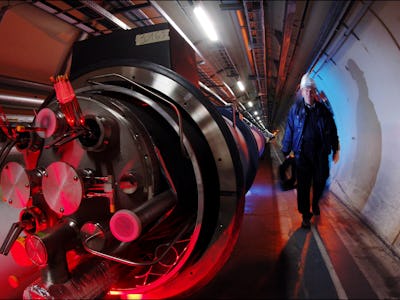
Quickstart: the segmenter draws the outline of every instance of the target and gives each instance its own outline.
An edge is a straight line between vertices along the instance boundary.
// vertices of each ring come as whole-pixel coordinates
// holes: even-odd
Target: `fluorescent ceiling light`
[[[217,41],[218,39],[217,33],[211,20],[205,12],[201,6],[196,6],[193,11],[202,27],[204,31],[207,35],[210,40],[213,41]]]
[[[250,101],[247,103],[249,107],[253,107],[253,103],[254,102]]]
[[[258,111],[254,111],[254,114],[255,116],[258,115]]]
[[[240,91],[244,91],[245,89],[245,88],[242,82],[241,81],[237,81],[238,89],[239,87]]]
[[[160,6],[156,1],[152,0],[150,0],[151,5],[156,8],[156,9],[167,21],[180,35],[190,46],[202,59],[204,61],[205,59],[201,52],[199,50],[192,42],[189,38],[182,30],[173,20]]]

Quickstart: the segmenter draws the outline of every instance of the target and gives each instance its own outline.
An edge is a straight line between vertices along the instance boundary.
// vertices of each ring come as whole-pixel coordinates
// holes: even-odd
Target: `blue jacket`
[[[282,152],[286,155],[293,151],[296,157],[298,158],[301,152],[301,147],[306,113],[304,100],[302,98],[294,103],[290,109],[288,116],[284,137],[282,141]],[[331,152],[335,153],[339,148],[339,141],[337,133],[337,128],[332,114],[326,107],[326,106],[318,102],[315,102],[317,113],[317,123],[322,143],[321,154],[328,156]]]

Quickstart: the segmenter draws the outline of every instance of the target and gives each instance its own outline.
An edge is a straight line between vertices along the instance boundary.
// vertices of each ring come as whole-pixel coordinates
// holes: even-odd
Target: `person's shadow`
[[[285,246],[282,250],[274,271],[276,276],[271,283],[271,298],[280,299],[337,299],[337,294],[326,266],[311,230],[309,229],[298,228],[291,236]]]

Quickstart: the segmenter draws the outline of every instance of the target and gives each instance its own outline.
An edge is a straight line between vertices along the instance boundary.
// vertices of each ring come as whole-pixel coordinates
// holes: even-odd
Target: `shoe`
[[[301,222],[301,227],[304,228],[310,228],[311,226],[311,224],[310,219],[303,219],[302,224]]]

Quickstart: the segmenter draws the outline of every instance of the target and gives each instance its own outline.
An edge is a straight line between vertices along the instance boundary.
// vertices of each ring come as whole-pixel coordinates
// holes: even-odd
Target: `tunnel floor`
[[[311,229],[301,229],[301,216],[297,211],[296,190],[282,191],[277,176],[279,161],[276,145],[272,143],[267,146],[265,155],[260,162],[260,166],[254,183],[246,196],[245,213],[238,241],[230,259],[214,279],[204,288],[189,299],[369,299],[400,299],[400,260],[348,209],[331,193],[326,193],[320,204],[321,216],[313,219]]]

